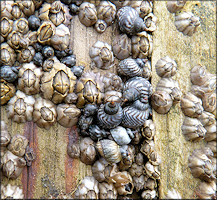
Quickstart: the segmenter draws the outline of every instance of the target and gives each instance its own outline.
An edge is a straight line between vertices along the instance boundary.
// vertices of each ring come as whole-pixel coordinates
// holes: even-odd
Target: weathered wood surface
[[[4,177],[2,181],[3,185],[9,183],[18,185],[22,187],[26,198],[43,198],[56,197],[61,198],[61,194],[71,194],[76,188],[81,179],[87,175],[91,175],[91,167],[84,164],[77,159],[71,159],[67,154],[67,146],[68,142],[76,142],[78,139],[78,134],[75,127],[66,129],[57,123],[53,126],[48,131],[40,128],[32,122],[22,124],[18,124],[8,120],[6,115],[5,106],[1,106],[1,119],[7,123],[9,132],[13,135],[18,134],[24,135],[30,140],[30,145],[36,153],[37,157],[30,168],[25,167],[21,176],[15,180],[9,180]],[[156,75],[154,66],[159,58],[167,55],[176,60],[178,67],[178,74],[174,77],[179,83],[183,93],[187,92],[190,88],[190,68],[199,63],[206,66],[211,73],[215,73],[216,59],[216,54],[215,50],[216,42],[215,36],[216,30],[216,20],[215,16],[216,10],[216,3],[211,1],[202,1],[200,7],[196,7],[194,11],[201,19],[201,25],[198,29],[198,32],[191,37],[188,37],[177,31],[174,25],[174,15],[167,11],[165,1],[156,1],[154,4],[154,13],[158,19],[158,27],[153,36],[154,45],[152,57],[152,66],[153,70],[152,83],[154,88],[160,78]],[[158,149],[162,159],[160,187],[160,198],[163,198],[168,189],[174,188],[179,191],[183,198],[194,198],[194,190],[199,181],[191,176],[190,172],[187,166],[188,155],[196,148],[204,145],[203,142],[194,143],[190,142],[186,142],[181,133],[181,127],[183,120],[183,115],[180,109],[180,105],[175,105],[167,115],[160,115],[153,111],[153,119],[156,125],[157,134],[155,140]],[[98,40],[104,41],[110,44],[116,31],[116,26],[109,27],[104,34],[99,34],[91,27],[86,27],[80,23],[77,16],[74,16],[71,23],[71,37],[70,48],[72,48],[76,56],[78,65],[85,65],[87,70],[90,65],[89,48]],[[115,68],[108,70],[115,72]]]

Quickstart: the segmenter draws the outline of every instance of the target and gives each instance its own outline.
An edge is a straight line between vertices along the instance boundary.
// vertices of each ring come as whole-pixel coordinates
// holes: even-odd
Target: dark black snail
[[[40,27],[41,23],[40,19],[34,15],[31,15],[28,19],[28,24],[30,29],[34,31],[38,29]]]
[[[36,66],[41,67],[43,64],[43,55],[39,52],[35,53],[35,54],[33,58],[33,62]]]
[[[63,63],[67,66],[71,68],[72,67],[76,64],[76,56],[74,55],[69,55],[71,56],[67,56],[61,59],[62,64]]]
[[[54,55],[54,49],[53,48],[49,46],[45,46],[44,48],[43,46],[42,52],[43,56],[47,58],[55,56]]]
[[[8,82],[14,82],[18,77],[18,75],[19,67],[12,66],[14,67],[6,66],[2,66],[0,72],[0,77],[7,81]]]
[[[90,125],[89,128],[89,132],[91,139],[94,139],[92,140],[97,141],[107,137],[109,133],[110,132],[106,132],[103,128],[102,130],[99,126],[95,125]]]

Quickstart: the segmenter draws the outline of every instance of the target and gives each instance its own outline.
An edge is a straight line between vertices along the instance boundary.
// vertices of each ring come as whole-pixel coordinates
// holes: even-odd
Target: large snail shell
[[[125,33],[131,35],[135,34],[144,30],[144,23],[142,19],[143,18],[140,18],[138,13],[134,8],[127,6],[125,6],[118,10],[117,14],[117,18],[120,30]]]
[[[182,32],[184,35],[191,36],[196,32],[198,26],[200,25],[200,21],[199,17],[193,15],[193,13],[189,12],[183,12],[175,16],[175,25],[178,31]]]
[[[182,129],[182,133],[184,136],[186,140],[193,141],[200,141],[202,138],[203,140],[207,131],[206,130],[198,119],[193,118],[185,117],[185,119],[181,128]]]
[[[148,118],[150,113],[149,104],[145,104],[137,100],[132,106],[128,106],[123,109],[123,115],[122,124],[124,127],[131,128],[136,128],[144,124],[144,123],[147,119]],[[143,107],[142,110],[136,105],[138,104],[142,104]]]
[[[131,58],[127,58],[127,59],[122,60],[119,64],[117,68],[118,73],[121,75],[127,76],[129,77],[142,76],[142,70],[138,64],[137,64],[135,60]]]
[[[168,78],[175,75],[177,71],[177,65],[175,61],[173,60],[168,56],[164,57],[163,57],[158,60],[155,66],[157,75],[164,78],[166,77]]]
[[[181,100],[181,107],[182,111],[184,114],[185,115],[189,117],[197,117],[201,115],[203,111],[202,103],[201,99],[200,99],[191,93],[189,92],[186,94],[185,94]]]
[[[109,102],[104,105],[101,105],[98,111],[97,118],[101,127],[109,129],[112,128],[114,128],[120,124],[122,120],[123,114],[122,110],[121,105],[115,102]]]
[[[116,163],[120,162],[122,158],[121,155],[120,149],[116,142],[113,141],[108,139],[103,139],[105,140],[101,140],[96,143],[96,147],[101,156],[103,156],[106,160],[107,161],[110,163]]]

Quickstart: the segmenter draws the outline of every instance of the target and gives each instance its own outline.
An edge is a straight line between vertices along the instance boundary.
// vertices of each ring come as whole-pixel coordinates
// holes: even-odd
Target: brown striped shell
[[[15,94],[16,90],[15,86],[11,83],[6,82],[4,79],[2,79],[0,80],[1,82],[1,105],[3,105],[7,103]]]
[[[123,115],[122,109],[119,103],[113,102],[108,102],[104,105],[102,104],[98,110],[97,117],[99,124],[102,128],[111,129],[116,127],[121,123]]]
[[[42,99],[41,97],[38,97],[36,100],[34,105],[33,120],[40,128],[44,128],[48,130],[56,121],[57,114],[56,110],[56,106],[51,101],[46,99]]]
[[[144,26],[145,26],[143,21],[141,17],[140,19],[138,12],[133,8],[128,6],[125,6],[118,10],[117,15],[117,20],[120,30],[124,33],[131,35],[133,35],[144,30]]]
[[[69,127],[71,127],[77,124],[78,120],[79,117],[81,113],[80,109],[78,109],[75,105],[69,104],[60,104],[58,105],[57,106],[57,122],[61,125],[68,128]]]
[[[22,65],[22,67],[19,71],[18,76],[18,83],[17,88],[25,93],[25,94],[30,95],[36,94],[39,93],[40,88],[40,84],[39,84],[41,76],[42,76],[42,72],[41,68],[37,68],[33,63],[32,61],[31,63],[27,63]]]
[[[116,163],[120,162],[122,158],[121,159],[121,154],[120,149],[116,142],[113,141],[108,139],[105,139],[101,140],[96,143],[96,147],[101,156],[105,158],[109,163]]]
[[[35,101],[35,100],[32,96],[28,96],[22,92],[18,90],[16,93],[16,95],[8,102],[7,109],[8,118],[18,123],[23,123],[28,121],[32,121],[33,112],[33,108]]]
[[[76,81],[76,78],[69,68],[65,65],[61,63],[57,62],[55,62],[52,69],[48,72],[44,72],[44,73],[41,79],[41,92],[42,92],[45,99],[48,99],[54,102],[55,104],[60,103],[61,103],[68,94],[73,92],[74,90],[75,85]]]

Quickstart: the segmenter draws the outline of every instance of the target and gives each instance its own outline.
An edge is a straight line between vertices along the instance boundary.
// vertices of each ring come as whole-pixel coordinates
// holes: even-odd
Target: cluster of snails
[[[177,70],[177,65],[175,61],[168,56],[164,57],[160,58],[157,62],[155,66],[157,75],[161,77],[161,78],[158,82],[154,93],[153,93],[151,101],[152,107],[156,112],[160,114],[164,114],[168,113],[172,106],[180,102],[182,94],[182,93],[179,87],[178,82],[171,78],[176,74]]]
[[[175,23],[176,29],[184,34],[184,35],[191,36],[195,33],[197,29],[200,24],[200,18],[194,15],[191,11],[192,4],[193,5],[198,4],[198,1],[194,2],[183,0],[175,0],[171,1],[167,1],[166,7],[170,13],[175,13]]]
[[[6,123],[3,121],[1,121],[1,136],[0,140],[1,148],[1,171],[5,177],[6,176],[9,179],[15,179],[20,176],[21,172],[22,174],[23,168],[27,165],[29,168],[34,160],[36,156],[33,150],[29,145],[29,142],[27,138],[23,136],[18,134],[11,137],[10,133],[8,132]],[[12,197],[17,199],[22,198],[23,198],[23,195],[22,190],[15,186],[8,185],[4,187],[3,191],[1,187],[1,196],[5,198],[10,198]]]
[[[191,82],[192,84],[191,91],[185,94],[181,100],[181,109],[185,116],[181,129],[184,136],[186,140],[194,142],[200,141],[204,139],[206,142],[206,147],[202,147],[199,149],[195,149],[189,157],[188,160],[188,165],[194,178],[198,178],[202,180],[196,192],[198,198],[206,199],[209,198],[211,199],[216,197],[216,134],[216,87],[216,76],[208,72],[206,68],[200,65],[196,65],[191,69],[190,76]]]

